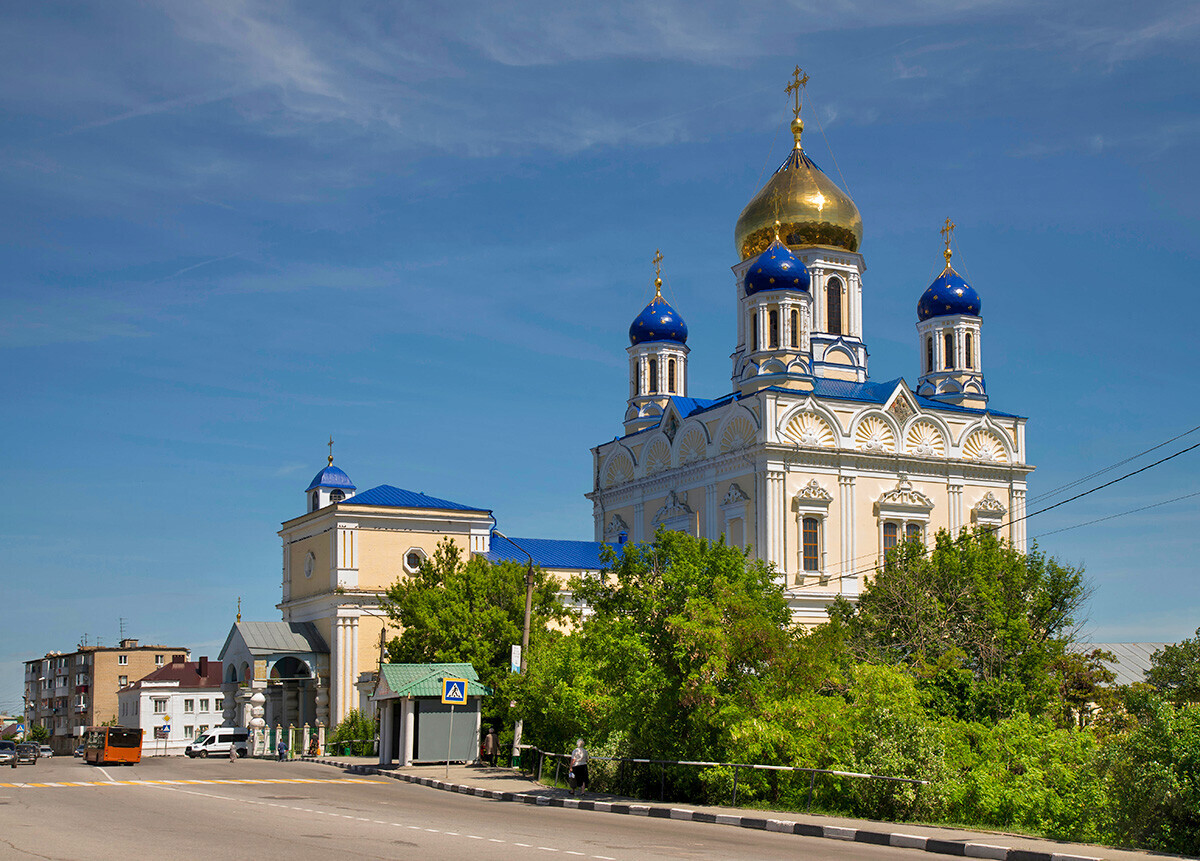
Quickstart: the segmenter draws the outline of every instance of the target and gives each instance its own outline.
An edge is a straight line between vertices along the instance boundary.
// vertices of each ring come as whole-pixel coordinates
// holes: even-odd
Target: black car
[[[39,744],[27,742],[16,744],[17,762],[30,762],[36,764],[40,754]]]

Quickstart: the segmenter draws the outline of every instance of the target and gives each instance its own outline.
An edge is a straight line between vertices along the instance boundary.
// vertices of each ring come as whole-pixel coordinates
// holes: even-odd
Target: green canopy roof
[[[442,678],[459,678],[468,680],[467,697],[490,695],[491,690],[482,685],[473,665],[465,663],[398,664],[386,663],[381,665],[379,679],[373,700],[406,697],[442,697]]]

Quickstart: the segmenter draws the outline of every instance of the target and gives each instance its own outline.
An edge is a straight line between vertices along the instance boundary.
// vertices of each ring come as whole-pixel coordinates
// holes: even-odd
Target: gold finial
[[[797,65],[794,70],[792,82],[785,88],[785,92],[794,97],[794,117],[791,126],[795,141],[795,148],[801,149],[801,140],[804,124],[800,117],[802,107],[801,94],[809,79],[808,75]]]
[[[944,255],[946,260],[947,267],[949,267],[952,254],[951,247],[952,235],[956,225],[947,217],[941,231],[945,245]]]
[[[239,596],[237,600],[237,611],[236,620],[239,624],[241,621],[241,597]]]
[[[662,284],[661,273],[661,264],[663,257],[660,250],[657,248],[652,261],[655,267],[656,279],[655,277],[656,298],[661,297],[661,288]]]
[[[328,465],[331,466],[333,462],[332,448],[334,441],[331,435],[328,442],[329,452],[328,461]]]

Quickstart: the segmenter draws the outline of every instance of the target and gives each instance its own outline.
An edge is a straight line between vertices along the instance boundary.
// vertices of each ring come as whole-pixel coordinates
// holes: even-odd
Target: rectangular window
[[[803,519],[803,566],[805,571],[818,571],[818,546],[819,524],[817,518],[808,517]]]
[[[209,703],[208,699],[199,699],[199,712],[209,712]]]
[[[162,666],[164,663],[164,656],[160,654],[156,654],[154,659],[156,666]]]
[[[194,727],[189,725],[184,727],[184,739],[192,739],[194,736]]]
[[[118,682],[120,687],[124,687],[128,685],[128,675],[120,675],[118,678]]]
[[[916,523],[908,523],[906,526],[905,536],[908,541],[920,542],[922,539],[922,530],[920,524]]]
[[[195,711],[194,706],[194,699],[184,699],[184,703],[183,710],[186,713],[192,713]]]
[[[219,712],[223,712],[224,708],[223,702],[223,698],[214,698],[214,711]]]
[[[123,666],[128,664],[128,655],[122,654],[118,656],[118,664]]]
[[[770,348],[778,348],[779,344],[779,316],[777,310],[770,310],[768,316],[769,338],[769,344]]]
[[[884,524],[883,533],[883,548],[885,553],[895,548],[898,542],[899,529],[896,523],[889,522]]]
[[[154,714],[165,714],[167,711],[167,706],[168,700],[165,698],[153,698],[153,710]]]
[[[206,733],[208,729],[208,725],[202,725],[204,724],[198,726],[198,732],[201,736]]]

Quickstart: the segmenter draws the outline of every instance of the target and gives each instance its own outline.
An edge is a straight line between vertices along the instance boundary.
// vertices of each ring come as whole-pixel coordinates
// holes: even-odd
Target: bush
[[[357,709],[352,709],[347,716],[335,729],[327,741],[327,745],[335,750],[340,751],[344,745],[349,744],[352,756],[368,756],[374,754],[374,742],[376,735],[376,726],[375,721],[367,717]]]

